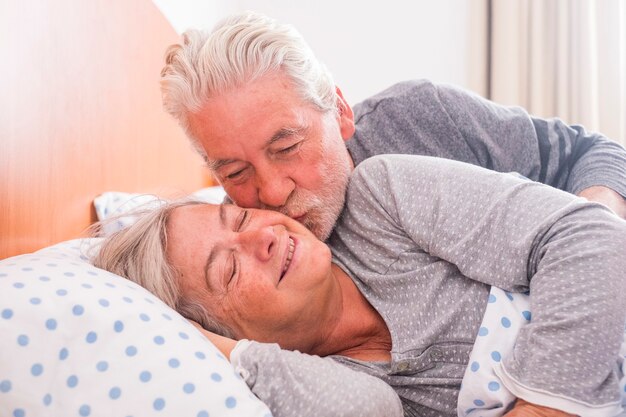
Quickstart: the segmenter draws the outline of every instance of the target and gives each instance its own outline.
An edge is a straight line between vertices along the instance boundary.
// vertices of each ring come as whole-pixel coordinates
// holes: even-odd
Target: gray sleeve
[[[558,119],[542,119],[533,117],[532,121],[536,132],[541,161],[541,171],[537,180],[570,192],[576,194],[589,187],[598,185],[605,186],[614,190],[626,198],[626,153],[623,147],[619,144],[598,133],[588,132],[581,126],[570,126]]]
[[[369,242],[404,234],[411,238],[419,249],[456,265],[465,277],[512,291],[530,290],[530,301],[533,314],[531,323],[522,330],[516,343],[515,352],[504,364],[513,378],[522,385],[594,404],[603,404],[619,399],[616,359],[622,339],[626,312],[626,223],[604,207],[541,184],[454,161],[414,156],[380,156],[364,162],[356,169],[349,186],[346,217],[355,222],[350,226],[351,239],[363,239],[365,251]]]
[[[532,180],[541,182],[572,193],[577,193],[591,185],[604,185],[626,196],[626,150],[618,144],[598,134],[588,133],[578,126],[569,126],[557,119],[546,120],[532,117],[522,108],[499,105],[470,92],[446,85],[438,85],[425,81],[414,81],[399,84],[355,106],[356,133],[347,145],[356,163],[377,154],[410,154],[443,157],[473,164],[501,172],[517,172]]]
[[[243,375],[246,382],[254,394],[268,406],[275,417],[293,417],[310,416],[327,417],[342,416],[346,417],[377,416],[399,417],[403,415],[402,405],[398,396],[389,385],[377,378],[364,373],[352,370],[328,358],[304,354],[296,351],[282,350],[278,345],[253,342],[247,342],[247,346],[236,354],[233,364]]]

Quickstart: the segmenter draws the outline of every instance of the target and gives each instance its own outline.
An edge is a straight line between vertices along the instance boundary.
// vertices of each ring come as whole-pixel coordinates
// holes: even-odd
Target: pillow
[[[18,417],[41,416],[188,416],[192,417],[241,416],[271,416],[268,408],[254,396],[223,355],[185,319],[143,288],[123,278],[99,269],[88,263],[85,255],[96,246],[100,239],[92,238],[65,242],[34,253],[0,261],[0,399],[0,415]]]
[[[123,215],[131,212],[137,209],[147,209],[158,207],[162,201],[156,195],[119,192],[105,192],[94,199],[94,206],[98,220],[102,221],[117,216]],[[193,198],[210,203],[219,204],[223,202],[226,194],[222,186],[206,187],[191,194]],[[132,224],[135,219],[131,216],[126,216],[122,217],[118,217],[116,221],[111,223],[105,223],[101,235],[106,236]]]

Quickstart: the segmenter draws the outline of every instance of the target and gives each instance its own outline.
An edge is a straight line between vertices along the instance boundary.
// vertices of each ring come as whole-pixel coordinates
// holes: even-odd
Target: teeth
[[[292,258],[293,256],[295,245],[293,240],[289,236],[289,247],[285,265],[283,269],[283,273],[285,273],[289,266]]]

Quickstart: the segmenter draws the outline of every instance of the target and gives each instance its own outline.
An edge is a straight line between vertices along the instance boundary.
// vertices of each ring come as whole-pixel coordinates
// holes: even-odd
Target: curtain
[[[489,53],[487,93],[490,99],[503,104],[521,105],[532,114],[543,117],[558,117],[571,124],[582,124],[587,130],[600,132],[626,146],[626,0],[490,0],[489,5]]]

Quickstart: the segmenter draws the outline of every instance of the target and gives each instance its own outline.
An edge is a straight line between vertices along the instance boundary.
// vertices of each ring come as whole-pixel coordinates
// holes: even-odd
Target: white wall
[[[293,24],[304,36],[320,60],[328,66],[348,101],[354,104],[398,81],[415,78],[427,78],[435,81],[451,83],[483,93],[483,65],[481,41],[482,32],[474,30],[477,21],[473,18],[482,0],[414,0],[410,2],[399,0],[368,2],[353,0],[318,0],[314,2],[301,2],[285,0],[153,0],[179,33],[188,27],[210,28],[219,19],[232,12],[249,9],[267,14],[281,21]]]

